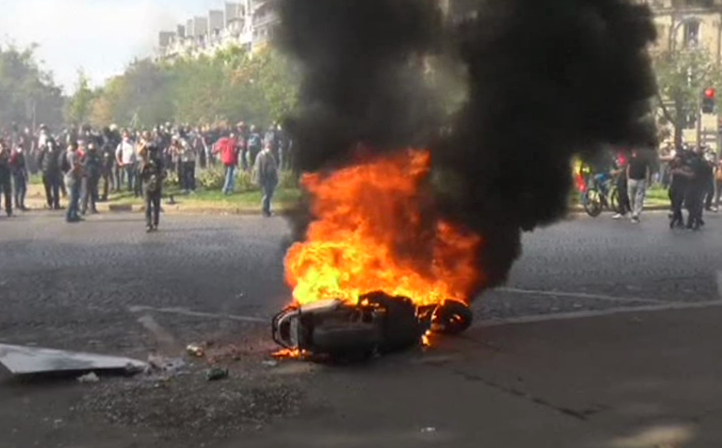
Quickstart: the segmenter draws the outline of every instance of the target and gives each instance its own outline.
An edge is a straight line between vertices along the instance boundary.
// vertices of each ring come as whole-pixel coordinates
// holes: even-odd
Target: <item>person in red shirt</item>
[[[216,143],[215,152],[216,154],[220,154],[220,158],[225,170],[225,180],[223,190],[224,194],[229,195],[233,193],[235,188],[236,174],[236,170],[238,163],[238,141],[234,133],[232,133],[227,137],[222,138]]]

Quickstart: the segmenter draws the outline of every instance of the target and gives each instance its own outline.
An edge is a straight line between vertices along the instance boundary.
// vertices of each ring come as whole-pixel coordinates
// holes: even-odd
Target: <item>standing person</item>
[[[96,215],[98,212],[96,205],[99,194],[98,189],[101,172],[103,168],[103,162],[101,156],[98,152],[96,143],[90,142],[87,147],[87,152],[85,153],[83,163],[85,168],[82,180],[82,199],[81,214],[85,215],[90,204],[90,212]]]
[[[714,173],[715,185],[715,211],[718,211],[720,207],[720,199],[722,199],[722,158],[717,161],[717,166]]]
[[[670,157],[669,164],[669,189],[668,191],[672,209],[672,213],[670,223],[670,228],[680,227],[684,227],[684,218],[682,210],[689,185],[693,174],[688,164],[689,155],[687,151],[679,150],[672,154],[661,159],[665,161]]]
[[[45,191],[47,204],[48,208],[55,210],[60,210],[60,185],[62,181],[62,177],[59,162],[62,151],[56,141],[52,137],[47,139],[40,149],[40,153],[38,159],[38,164],[42,173],[42,179]]]
[[[165,175],[165,171],[163,167],[163,153],[156,142],[147,142],[143,147],[141,154],[141,169],[140,179],[142,183],[145,202],[146,220],[146,226],[147,232],[157,231],[159,223],[160,207],[162,192],[162,186]]]
[[[641,214],[643,210],[647,184],[651,174],[649,161],[641,151],[637,149],[633,149],[629,159],[626,172],[627,176],[627,188],[629,199],[631,203],[632,217],[631,219],[633,223],[639,223]]]
[[[619,212],[613,215],[613,219],[620,219],[626,216],[631,210],[631,205],[628,193],[627,171],[627,167],[629,159],[627,155],[624,151],[618,151],[615,160],[615,166],[612,171],[612,173],[615,177],[616,186],[619,197]]]
[[[66,214],[66,222],[71,223],[82,221],[79,215],[79,209],[80,193],[83,174],[83,167],[78,152],[78,144],[75,142],[71,142],[66,151],[62,154],[60,167],[64,175],[64,181],[69,194],[69,203]]]
[[[249,134],[247,125],[243,122],[239,122],[236,127],[237,129],[237,137],[239,149],[239,160],[241,167],[242,171],[248,172],[251,168],[248,164],[249,157],[248,154],[248,146]]]
[[[216,145],[215,152],[220,154],[220,158],[225,168],[225,178],[223,190],[224,194],[229,195],[233,193],[235,188],[236,174],[236,168],[238,164],[238,145],[235,134],[231,133],[228,137],[221,138]]]
[[[133,179],[136,169],[136,149],[128,131],[124,131],[121,142],[116,149],[116,160],[120,171],[119,180],[119,184],[123,184],[123,178],[126,178],[128,187],[126,191],[134,192],[134,179]]]
[[[24,146],[25,142],[21,139],[17,144],[10,161],[14,187],[15,208],[22,211],[27,211],[28,209],[25,205],[25,199],[27,192],[27,182],[29,176]]]
[[[12,182],[11,178],[12,176],[10,160],[11,156],[10,147],[4,140],[0,139],[0,195],[2,195],[0,199],[4,200],[4,206],[5,212],[8,217],[12,217]]]
[[[705,158],[709,165],[709,169],[707,171],[707,183],[705,195],[705,210],[709,212],[717,212],[717,208],[713,206],[715,199],[716,186],[715,175],[715,169],[717,164],[715,160],[715,156],[709,152]]]
[[[253,173],[253,177],[256,184],[261,187],[263,193],[262,206],[262,212],[265,217],[272,217],[271,207],[271,203],[274,192],[279,180],[278,173],[278,167],[277,162],[274,157],[268,142],[256,158]]]
[[[690,182],[685,200],[689,214],[687,228],[691,230],[699,230],[704,224],[703,216],[704,206],[704,199],[709,183],[709,178],[713,176],[712,169],[704,156],[704,146],[698,146],[695,151],[691,156],[689,162],[689,166],[693,175]]]
[[[250,132],[248,136],[246,158],[247,156],[247,166],[250,168],[256,166],[255,161],[257,156],[263,148],[263,141],[261,135],[259,134],[255,125],[250,126]]]
[[[188,193],[194,193],[196,188],[195,176],[196,162],[196,153],[194,148],[187,140],[182,138],[180,141],[180,157],[182,181],[181,185],[183,190]]]
[[[100,200],[104,202],[108,200],[110,191],[116,191],[115,178],[113,173],[116,160],[115,153],[115,146],[110,134],[110,130],[106,128],[103,131],[103,142],[100,150],[101,168],[100,173],[102,181],[102,192]]]

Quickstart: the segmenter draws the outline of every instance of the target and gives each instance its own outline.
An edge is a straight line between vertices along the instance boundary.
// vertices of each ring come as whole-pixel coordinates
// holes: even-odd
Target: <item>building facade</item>
[[[254,52],[266,45],[273,36],[273,31],[278,22],[278,17],[273,0],[243,0],[235,3],[225,3],[223,9],[210,10],[206,16],[192,18],[187,21],[185,25],[179,25],[175,32],[164,31],[159,34],[157,53],[159,60],[171,61],[180,57],[198,57],[202,55],[211,55],[219,51],[232,47],[240,47]]]

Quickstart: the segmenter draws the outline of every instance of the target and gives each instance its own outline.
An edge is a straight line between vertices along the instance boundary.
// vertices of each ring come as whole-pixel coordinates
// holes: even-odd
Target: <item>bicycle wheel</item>
[[[585,211],[590,217],[597,217],[602,213],[603,208],[599,193],[596,189],[590,189],[585,192],[583,203]]]

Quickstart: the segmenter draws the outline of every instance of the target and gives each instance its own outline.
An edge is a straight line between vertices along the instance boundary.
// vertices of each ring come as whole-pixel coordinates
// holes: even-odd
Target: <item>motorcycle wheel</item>
[[[432,320],[432,331],[435,333],[450,335],[460,334],[468,329],[471,325],[473,321],[473,314],[471,310],[466,304],[452,300],[448,300],[438,307],[435,311]]]

